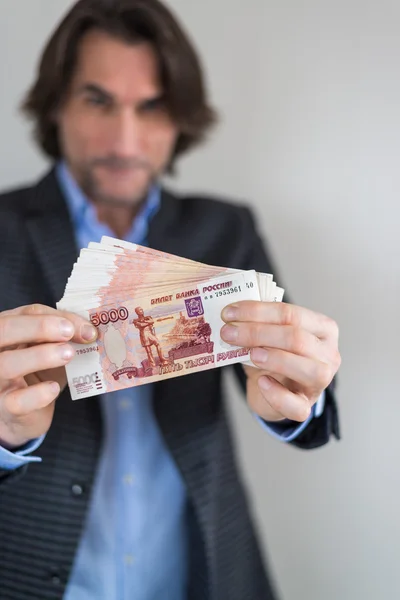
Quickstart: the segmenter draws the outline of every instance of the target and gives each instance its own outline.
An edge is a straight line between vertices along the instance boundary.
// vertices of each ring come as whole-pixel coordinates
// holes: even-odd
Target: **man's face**
[[[66,100],[56,115],[62,152],[75,178],[92,201],[126,205],[135,205],[143,199],[154,180],[163,173],[169,162],[179,133],[165,107],[156,55],[151,45],[144,43],[129,45],[100,31],[92,30],[84,37],[79,48],[77,64]]]

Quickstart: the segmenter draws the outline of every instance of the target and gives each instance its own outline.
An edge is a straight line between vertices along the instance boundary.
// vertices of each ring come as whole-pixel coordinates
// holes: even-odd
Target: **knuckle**
[[[339,335],[339,327],[336,321],[329,317],[326,317],[326,327],[330,334],[334,339],[338,339]]]
[[[340,353],[337,349],[334,353],[333,360],[333,364],[335,372],[340,368],[342,362],[342,358]]]
[[[23,306],[21,312],[25,315],[32,316],[36,316],[42,314],[47,311],[46,310],[47,306],[38,303],[34,303],[34,304]]]
[[[304,332],[300,328],[294,327],[291,332],[290,347],[291,351],[298,355],[305,355],[307,347],[307,337]]]
[[[262,323],[256,323],[252,325],[252,326],[249,333],[250,333],[250,345],[253,346],[260,346],[264,345],[264,339],[265,325]]]
[[[29,312],[33,314],[38,314],[43,310],[44,306],[40,304],[36,303],[27,307]]]
[[[311,407],[308,401],[304,400],[304,402],[300,403],[299,402],[296,420],[303,422],[307,420],[310,416],[311,412]]]
[[[262,321],[264,321],[263,320],[265,316],[265,306],[263,302],[258,301],[254,301],[251,306],[251,311],[248,312],[250,313],[248,316],[249,320]]]
[[[45,317],[37,317],[35,324],[36,326],[36,335],[38,339],[47,339],[52,337],[53,331],[53,324],[51,320]]]
[[[310,403],[306,397],[302,395],[297,395],[295,401],[293,401],[293,396],[288,394],[283,395],[281,402],[282,402],[282,406],[281,411],[283,411],[286,417],[290,419],[298,422],[302,422],[306,421],[309,417],[311,413],[311,408]]]
[[[19,314],[24,315],[29,315],[34,313],[34,310],[31,310],[35,307],[40,305],[33,304],[35,305],[26,305],[20,306],[18,310]]]
[[[293,305],[285,303],[281,303],[281,312],[282,324],[285,325],[289,325],[293,324],[295,311]]]
[[[319,362],[315,364],[315,369],[314,373],[315,379],[324,389],[328,386],[332,379],[332,370],[330,366],[325,363]]]

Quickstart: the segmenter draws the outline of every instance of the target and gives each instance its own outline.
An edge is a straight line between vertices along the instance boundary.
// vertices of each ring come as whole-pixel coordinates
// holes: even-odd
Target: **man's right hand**
[[[67,383],[65,365],[70,362],[74,355],[74,350],[68,342],[85,343],[93,342],[97,335],[97,331],[92,325],[79,316],[42,305],[31,305],[0,313],[0,446],[13,450],[46,433],[51,425],[56,399]]]

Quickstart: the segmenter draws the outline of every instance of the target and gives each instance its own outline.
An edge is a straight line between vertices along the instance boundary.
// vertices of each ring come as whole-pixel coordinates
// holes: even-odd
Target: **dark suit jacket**
[[[189,599],[270,600],[275,597],[262,560],[236,464],[222,396],[221,383],[222,369],[216,369],[161,382],[154,386],[154,411],[168,446],[186,483],[188,496],[188,525],[191,538]],[[57,402],[53,424],[38,453],[44,460],[12,473],[0,472],[0,600],[61,599],[70,573],[90,497],[102,436],[102,422],[98,399],[92,398],[73,403],[66,389]],[[77,252],[65,202],[52,171],[34,187],[16,190],[0,195],[0,311],[31,303],[41,303],[53,306],[61,298]],[[177,197],[163,191],[160,211],[151,224],[148,239],[151,247],[211,264],[276,273],[256,232],[251,212],[246,208],[202,197]],[[332,433],[339,437],[334,395],[328,390],[324,414],[310,424],[295,442],[296,446],[307,449],[325,444]],[[241,366],[234,368],[243,385],[245,377]],[[84,493],[76,495],[76,488],[80,485]]]

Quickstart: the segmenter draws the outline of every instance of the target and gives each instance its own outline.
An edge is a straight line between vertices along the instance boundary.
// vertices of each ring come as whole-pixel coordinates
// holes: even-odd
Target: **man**
[[[44,49],[36,82],[26,98],[25,109],[34,120],[38,143],[55,165],[39,183],[3,194],[0,200],[0,401],[0,596],[2,600],[49,599],[85,600],[172,599],[258,600],[276,598],[266,575],[236,466],[221,390],[221,368],[95,398],[72,403],[66,384],[64,367],[73,356],[70,340],[83,344],[95,340],[96,330],[76,315],[55,311],[79,249],[107,234],[207,263],[275,273],[247,208],[202,197],[178,197],[159,186],[162,173],[173,170],[178,156],[201,141],[216,118],[207,102],[200,66],[194,49],[170,12],[156,0],[80,0],[68,13]],[[246,302],[225,308],[222,335],[225,342],[249,347],[258,369],[237,365],[234,369],[261,427],[298,447],[308,449],[327,443],[332,433],[339,437],[332,382],[340,363],[337,326],[328,317],[288,304]]]

